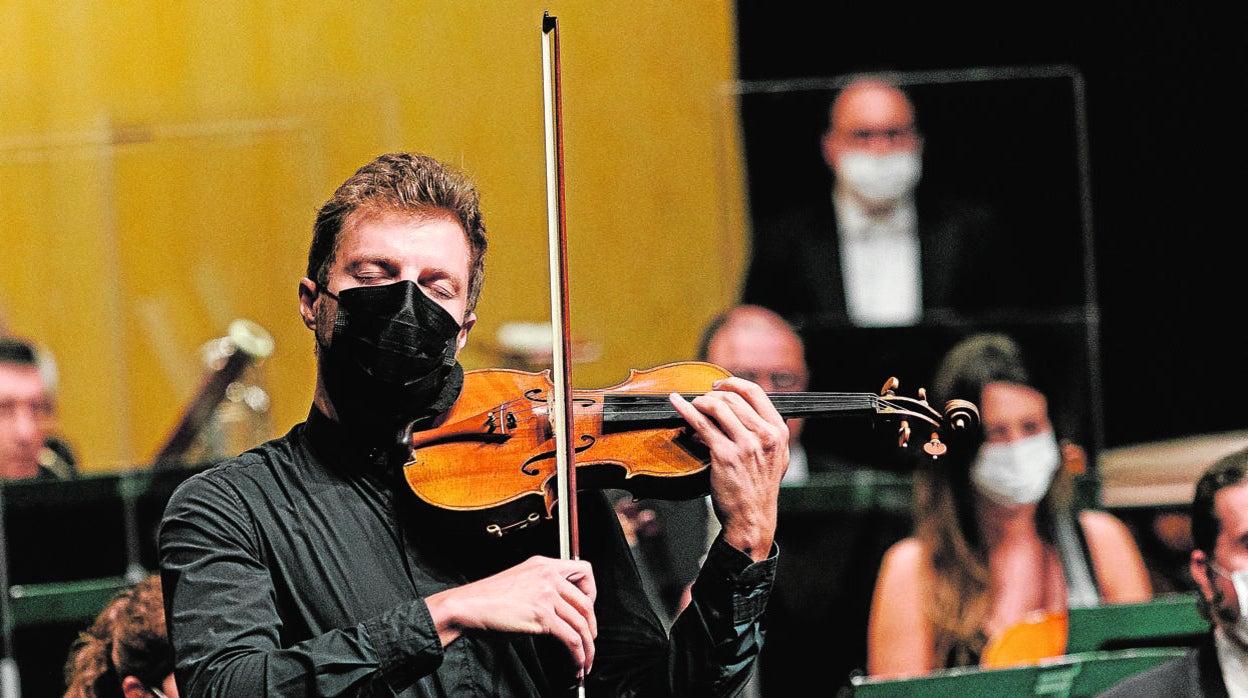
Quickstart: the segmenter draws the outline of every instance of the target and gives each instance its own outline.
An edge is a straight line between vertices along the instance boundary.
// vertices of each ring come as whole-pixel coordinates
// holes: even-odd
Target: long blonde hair
[[[934,655],[937,666],[960,666],[976,664],[988,640],[982,628],[992,607],[986,546],[979,528],[969,470],[983,438],[978,437],[964,448],[936,461],[924,458],[916,474],[914,503],[915,535],[930,553],[935,582],[926,608],[935,634]],[[975,334],[959,342],[943,358],[932,381],[933,395],[942,402],[954,398],[969,399],[978,404],[985,386],[998,381],[1033,387],[1019,347],[1012,339],[1000,333]],[[1053,513],[1069,506],[1073,487],[1066,470],[1061,468],[1038,508],[1038,528],[1043,539],[1053,542]]]

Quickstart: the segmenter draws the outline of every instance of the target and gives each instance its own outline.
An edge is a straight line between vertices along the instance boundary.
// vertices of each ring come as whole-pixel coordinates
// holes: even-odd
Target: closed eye
[[[396,266],[383,260],[363,260],[351,264],[347,270],[351,277],[362,284],[373,284],[392,280],[397,277],[398,271]]]

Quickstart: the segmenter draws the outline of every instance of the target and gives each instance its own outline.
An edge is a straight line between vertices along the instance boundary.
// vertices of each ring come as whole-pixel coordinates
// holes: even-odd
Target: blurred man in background
[[[886,76],[863,75],[847,83],[830,105],[828,126],[820,142],[821,154],[833,177],[832,191],[814,201],[803,202],[760,226],[754,237],[754,250],[743,288],[742,301],[768,307],[803,329],[814,327],[898,327],[972,312],[998,299],[983,293],[987,278],[980,278],[996,269],[979,261],[999,225],[994,212],[975,203],[919,196],[924,141],[909,96]]]
[[[1208,468],[1197,483],[1191,511],[1194,548],[1190,557],[1191,574],[1199,589],[1201,614],[1210,621],[1210,632],[1203,641],[1184,656],[1172,659],[1123,681],[1101,694],[1103,698],[1145,698],[1177,696],[1248,696],[1248,449],[1242,449],[1222,457]]]
[[[31,343],[16,337],[0,337],[0,479],[9,480],[32,478],[53,479],[72,475],[72,457],[55,446],[60,442],[55,437],[55,399],[40,361],[40,354]]]

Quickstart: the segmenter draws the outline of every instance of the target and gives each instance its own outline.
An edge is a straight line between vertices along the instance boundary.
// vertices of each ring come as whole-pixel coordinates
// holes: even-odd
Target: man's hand
[[[430,595],[426,601],[443,645],[448,645],[467,629],[480,629],[554,636],[567,646],[583,677],[592,665],[595,651],[594,642],[598,628],[593,606],[597,594],[590,563],[579,560],[564,560],[535,556],[520,564],[484,579]]]
[[[725,540],[757,561],[765,559],[770,551],[776,528],[779,486],[788,464],[789,432],[784,419],[777,411],[764,391],[757,384],[731,376],[716,382],[711,391],[689,402],[675,392],[670,397],[671,402],[711,451],[710,479],[712,503],[722,526]]]

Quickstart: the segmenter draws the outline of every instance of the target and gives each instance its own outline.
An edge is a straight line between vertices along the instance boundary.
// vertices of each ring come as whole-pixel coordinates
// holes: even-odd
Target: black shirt
[[[443,649],[423,597],[494,573],[535,553],[558,557],[555,525],[539,525],[494,541],[477,532],[465,533],[418,501],[402,479],[396,458],[349,442],[339,426],[313,409],[308,419],[285,435],[188,479],[172,495],[160,528],[160,554],[169,629],[175,649],[180,690],[184,696],[286,696],[301,695],[502,696],[567,695],[576,675],[567,648],[548,636],[469,631]],[[580,499],[580,557],[592,563],[597,587],[598,652],[586,685],[587,695],[729,695],[745,683],[763,639],[761,618],[774,578],[776,554],[759,563],[717,539],[693,590],[693,601],[668,638],[648,602],[618,521],[601,493],[583,493]]]

